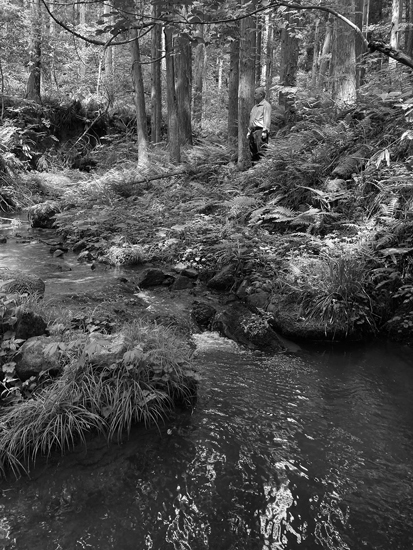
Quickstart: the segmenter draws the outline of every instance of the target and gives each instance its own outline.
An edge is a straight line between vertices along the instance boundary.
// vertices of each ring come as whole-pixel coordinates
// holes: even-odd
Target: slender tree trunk
[[[367,29],[369,24],[370,4],[370,0],[364,0],[363,5],[363,10],[362,27],[363,33],[366,38],[368,33]]]
[[[270,13],[266,15],[267,39],[266,43],[265,62],[265,80],[266,98],[270,103],[271,97],[271,93],[272,77],[273,69],[274,47],[274,28]]]
[[[152,59],[151,72],[151,139],[152,143],[159,143],[161,139],[162,109],[162,98],[161,75],[162,40],[162,28],[160,24],[156,24],[152,29],[151,46],[151,55]],[[159,5],[155,4],[152,9],[153,17],[157,18],[160,12]]]
[[[392,13],[391,22],[390,43],[390,47],[397,50],[399,47],[400,31],[400,27],[402,12],[402,0],[392,0]],[[397,66],[397,61],[389,57],[389,67],[393,70]]]
[[[356,58],[357,66],[356,77],[356,81],[357,91],[364,83],[365,79],[366,69],[364,61],[364,54],[366,53],[366,49],[364,44],[360,36],[356,35],[355,38]],[[355,4],[355,10],[354,21],[357,26],[363,31],[364,0],[354,0]]]
[[[292,31],[294,23],[299,19],[290,13],[285,15],[285,23],[281,31],[280,75],[280,86],[282,87],[279,93],[279,105],[284,107],[287,121],[293,119],[295,110],[294,105],[295,99],[294,95],[291,91],[291,88],[296,86],[297,78],[298,61],[299,47],[298,40]]]
[[[179,35],[174,42],[175,78],[175,87],[178,109],[179,133],[181,144],[192,144],[191,100],[192,74],[191,46],[187,35]]]
[[[311,81],[311,85],[312,89],[316,89],[317,85],[317,80],[319,64],[319,56],[320,34],[320,20],[318,17],[315,22],[314,41],[313,59],[312,66]]]
[[[235,39],[230,42],[230,60],[229,75],[228,98],[228,136],[229,140],[235,140],[238,136],[238,99],[239,77],[239,51],[240,43],[238,38]]]
[[[86,75],[86,51],[88,45],[81,40],[79,44],[80,60],[79,75],[83,84],[83,81]],[[84,28],[86,23],[86,5],[87,4],[83,3],[78,4],[79,16],[79,22],[81,26],[81,32],[84,32]],[[105,54],[106,56],[106,51]]]
[[[255,34],[256,26],[254,17],[250,16],[240,21],[240,45],[238,107],[238,169],[245,170],[251,166],[251,158],[249,148],[249,144],[246,135],[249,123],[250,112],[253,105],[253,100],[255,84],[255,57],[256,39]],[[243,0],[242,5],[248,2]]]
[[[168,142],[170,157],[170,162],[178,164],[181,160],[181,155],[178,118],[178,109],[175,88],[175,74],[173,54],[173,29],[167,25],[164,30],[165,42],[166,66],[167,109],[168,111]]]
[[[41,5],[40,0],[33,0],[31,11],[32,23],[31,31],[30,58],[30,71],[27,85],[26,98],[41,104]]]
[[[325,36],[322,51],[320,60],[319,79],[319,84],[321,89],[325,90],[327,86],[327,82],[328,76],[330,72],[331,52],[332,45],[333,25],[333,16],[329,15],[326,22]]]
[[[256,48],[255,71],[256,73],[255,80],[258,87],[261,83],[262,61],[262,54],[263,24],[263,20],[262,16],[258,15],[256,17]]]
[[[205,52],[204,29],[204,25],[200,25],[197,33],[198,43],[195,50],[194,61],[194,75],[193,98],[193,113],[192,117],[194,126],[199,130],[202,122],[203,100],[203,82],[205,62]]]
[[[130,44],[132,59],[132,79],[134,88],[137,125],[138,152],[139,156],[139,164],[143,165],[148,163],[148,148],[147,125],[144,92],[142,69],[141,65],[139,41],[138,41],[136,28],[130,31],[130,38],[135,38]]]
[[[413,0],[406,0],[406,21],[408,25],[407,33],[406,52],[408,56],[413,57]]]
[[[108,47],[105,51],[105,57],[104,61],[105,73],[104,80],[107,85],[111,84],[113,80],[113,73],[114,61],[113,57],[114,49],[113,47]],[[112,11],[112,7],[110,3],[104,3],[104,14],[108,14]],[[105,19],[109,24],[113,24],[114,20],[113,16],[110,16]]]

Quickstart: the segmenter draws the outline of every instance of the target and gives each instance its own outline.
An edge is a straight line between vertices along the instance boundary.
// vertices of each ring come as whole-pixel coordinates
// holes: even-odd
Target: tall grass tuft
[[[4,409],[0,417],[0,471],[4,476],[8,470],[17,475],[39,456],[48,456],[55,450],[65,453],[79,443],[86,443],[86,435],[91,432],[102,432],[109,441],[120,440],[129,433],[133,424],[142,422],[146,425],[157,424],[168,414],[177,403],[183,402],[189,405],[196,393],[197,373],[192,369],[190,361],[190,350],[169,328],[137,322],[124,329],[125,352],[116,359],[112,357],[105,363],[101,361],[102,355],[95,355],[100,346],[96,342],[68,347],[65,367],[62,376],[35,392],[30,399],[17,402]]]

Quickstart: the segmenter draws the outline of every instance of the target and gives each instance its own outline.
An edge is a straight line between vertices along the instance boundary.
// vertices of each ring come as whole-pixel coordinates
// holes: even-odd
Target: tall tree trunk
[[[229,75],[228,98],[228,140],[235,140],[238,136],[238,99],[239,77],[239,53],[240,43],[238,38],[235,39],[230,42],[230,58]]]
[[[192,117],[194,126],[199,130],[202,122],[203,100],[203,82],[205,62],[205,52],[204,29],[204,25],[200,25],[197,34],[198,43],[195,49],[194,62],[194,73],[193,96],[193,112]]]
[[[407,31],[406,52],[407,56],[413,57],[413,0],[406,0],[406,21],[408,25]]]
[[[370,6],[370,0],[364,0],[363,5],[362,29],[364,35],[366,38],[368,33],[367,29],[369,24]]]
[[[179,133],[181,144],[192,144],[191,98],[192,76],[192,64],[191,47],[189,39],[187,35],[180,35],[175,38],[174,45],[175,75],[175,84],[178,109]]]
[[[279,83],[282,88],[279,93],[279,105],[285,108],[286,117],[287,121],[293,119],[295,110],[294,105],[295,100],[294,95],[289,88],[296,87],[297,77],[299,46],[297,37],[293,34],[293,27],[298,18],[295,14],[289,13],[285,15],[285,23],[281,31],[280,73],[280,79]]]
[[[81,40],[79,44],[80,60],[79,75],[83,84],[83,81],[86,75],[86,56],[87,44]],[[79,23],[81,26],[81,31],[83,34],[86,21],[86,3],[79,3],[78,7],[79,13]],[[106,56],[106,51],[105,54]]]
[[[31,28],[30,57],[30,70],[27,85],[26,98],[41,104],[41,5],[40,0],[33,0],[31,11],[31,20],[32,24]]]
[[[255,71],[255,80],[258,87],[261,83],[262,61],[262,54],[263,24],[263,20],[262,16],[258,15],[256,17],[256,48]]]
[[[105,57],[104,61],[105,73],[104,80],[107,85],[111,84],[113,79],[113,75],[114,59],[113,60],[114,48],[109,46],[105,51]],[[113,8],[109,2],[104,4],[104,14],[109,14]],[[113,24],[114,20],[113,16],[108,16],[106,20],[108,24]]]
[[[391,47],[397,50],[399,48],[400,30],[400,26],[402,14],[402,0],[392,0],[392,13],[391,22],[390,43],[390,47]],[[390,69],[396,69],[397,61],[389,57],[389,65]]]
[[[174,61],[173,57],[174,53],[173,44],[173,29],[167,25],[164,30],[165,41],[166,73],[167,102],[168,118],[168,142],[170,158],[170,162],[177,164],[181,162],[181,152],[178,117],[178,110],[175,86],[175,76]]]
[[[162,26],[158,23],[152,28],[151,47],[151,55],[152,59],[151,72],[151,139],[152,143],[159,143],[161,139],[162,111],[162,97],[161,74],[162,40]],[[159,5],[155,4],[152,8],[152,14],[155,19],[159,16],[160,10]]]
[[[130,38],[134,39],[130,44],[132,60],[132,79],[134,88],[137,125],[138,152],[139,158],[139,164],[143,165],[148,163],[148,147],[147,124],[142,70],[140,56],[140,48],[136,29],[132,29],[130,32]]]
[[[330,72],[331,56],[332,41],[333,31],[333,16],[329,15],[326,22],[325,36],[322,51],[320,60],[319,79],[319,84],[321,89],[325,90],[327,86],[327,82],[328,76]]]
[[[314,41],[313,59],[312,63],[311,82],[311,87],[316,90],[317,85],[317,81],[319,62],[319,58],[320,36],[320,20],[318,17],[315,22]]]
[[[360,36],[356,35],[355,38],[356,60],[357,65],[356,78],[356,83],[357,89],[364,84],[366,71],[364,60],[364,54],[366,53],[366,49],[364,44]],[[354,21],[361,31],[363,29],[364,1],[364,0],[355,0],[355,9]]]
[[[337,18],[334,22],[334,35],[332,53],[332,87],[333,96],[339,106],[354,104],[357,96],[356,46],[355,32],[349,26]],[[345,0],[345,5],[342,4],[342,13],[349,19],[354,22],[355,18],[355,4],[354,0]]]
[[[270,13],[269,15],[267,13],[265,21],[267,35],[265,57],[265,81],[266,97],[267,101],[271,102],[271,92],[272,78],[273,68],[274,46],[274,28]]]
[[[256,40],[255,31],[256,29],[255,18],[250,16],[240,21],[240,43],[239,76],[238,105],[238,169],[245,170],[251,166],[251,159],[248,141],[246,135],[249,124],[249,117],[253,102],[255,83],[255,74]],[[243,0],[240,5],[245,5],[247,1]]]

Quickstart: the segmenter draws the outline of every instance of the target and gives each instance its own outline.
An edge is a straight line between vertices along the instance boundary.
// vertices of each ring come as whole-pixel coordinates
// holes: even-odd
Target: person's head
[[[265,92],[264,88],[260,87],[258,87],[255,91],[254,96],[254,100],[258,103],[264,99],[265,97]]]

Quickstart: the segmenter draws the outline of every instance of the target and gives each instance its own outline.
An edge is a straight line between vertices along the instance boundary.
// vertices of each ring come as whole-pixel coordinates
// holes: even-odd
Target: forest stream
[[[413,350],[385,342],[353,346],[305,347],[299,355],[279,354],[273,357],[242,351],[234,344],[210,332],[194,336],[197,347],[195,360],[202,376],[197,404],[192,412],[179,413],[158,428],[134,427],[128,441],[108,446],[100,439],[92,439],[87,449],[79,446],[66,456],[54,455],[47,461],[39,461],[27,477],[2,481],[0,501],[0,548],[22,550],[74,550],[90,548],[98,550],[317,550],[412,550],[413,541]],[[12,239],[0,247],[0,263],[10,268],[30,271],[46,280],[46,299],[76,289],[77,294],[120,274],[112,270],[92,270],[65,257],[72,271],[58,272],[47,266],[49,249],[34,232],[26,244]]]

